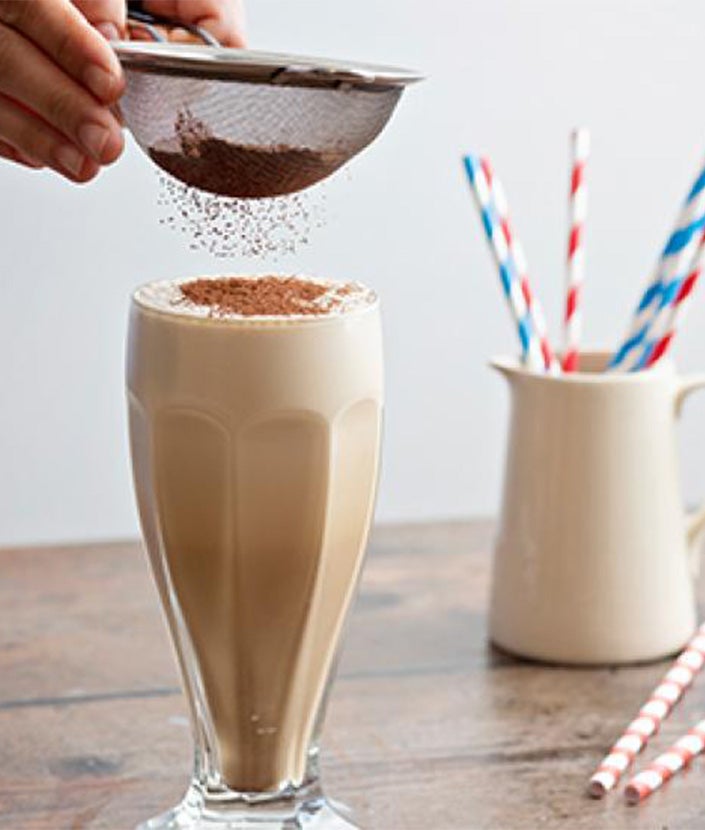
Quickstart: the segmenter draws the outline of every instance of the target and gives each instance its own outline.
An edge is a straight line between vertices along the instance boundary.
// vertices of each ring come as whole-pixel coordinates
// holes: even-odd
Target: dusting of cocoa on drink
[[[208,192],[230,197],[247,198],[266,198],[300,191],[328,176],[345,162],[346,156],[341,153],[277,144],[271,146],[238,144],[213,136],[203,122],[193,116],[187,109],[178,114],[174,127],[176,136],[159,141],[148,148],[148,153],[155,163],[182,182]]]
[[[329,285],[293,277],[263,276],[258,278],[240,277],[203,278],[181,283],[179,287],[185,301],[201,307],[209,307],[214,315],[264,316],[319,315],[329,313],[341,307],[345,298],[352,293],[354,286],[347,284]]]

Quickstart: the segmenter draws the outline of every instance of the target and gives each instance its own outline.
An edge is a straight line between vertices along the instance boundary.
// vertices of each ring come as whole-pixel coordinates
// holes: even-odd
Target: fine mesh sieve
[[[126,73],[126,89],[120,103],[123,118],[137,141],[155,163],[185,183],[213,193],[246,198],[266,197],[295,192],[325,178],[369,144],[386,125],[406,85],[421,78],[415,73],[394,68],[191,44],[136,42],[120,42],[113,45]]]

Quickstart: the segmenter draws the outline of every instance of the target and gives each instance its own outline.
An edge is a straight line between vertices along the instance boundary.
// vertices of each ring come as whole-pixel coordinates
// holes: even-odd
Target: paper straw
[[[488,159],[482,158],[480,162],[488,182],[502,231],[510,253],[513,257],[522,292],[526,303],[533,328],[539,341],[544,363],[544,368],[552,374],[558,374],[560,370],[560,365],[548,338],[545,316],[540,301],[531,288],[529,279],[527,262],[522,245],[512,226],[505,191],[500,179],[496,176]]]
[[[668,304],[663,306],[653,324],[651,331],[653,336],[648,339],[639,362],[636,368],[649,368],[659,361],[669,349],[678,327],[684,318],[684,313],[688,306],[688,300],[692,293],[705,265],[705,233],[703,233],[693,256],[687,276],[679,283],[677,291]]]
[[[637,716],[630,724],[603,760],[590,780],[588,790],[593,797],[600,798],[616,786],[622,776],[631,765],[635,757],[647,744],[652,735],[658,731],[661,723],[669,714],[702,667],[705,660],[705,623],[700,626],[697,632],[654,690],[648,700],[641,708]]]
[[[667,751],[660,755],[642,771],[630,780],[625,789],[625,798],[629,804],[637,804],[658,789],[683,767],[689,764],[693,758],[702,752],[705,747],[705,720],[701,720],[687,733],[676,741]]]
[[[539,341],[533,326],[524,294],[519,281],[516,264],[507,244],[499,219],[485,171],[479,158],[473,155],[469,155],[464,158],[464,164],[475,198],[487,239],[498,269],[501,283],[510,311],[517,329],[522,351],[522,359],[529,369],[538,372],[544,372],[544,361]]]
[[[566,285],[566,300],[564,318],[564,337],[562,367],[565,372],[573,372],[578,369],[582,324],[581,296],[584,277],[585,252],[584,243],[584,227],[587,205],[587,189],[584,176],[585,168],[590,149],[590,134],[585,128],[578,128],[571,135],[571,169],[569,199],[569,230],[567,252]]]
[[[633,316],[627,335],[609,363],[608,369],[612,371],[627,371],[635,369],[643,350],[652,323],[660,307],[664,294],[672,296],[677,292],[677,285],[683,279],[699,235],[705,226],[705,166],[703,166],[695,180],[678,216],[675,228],[670,236]]]

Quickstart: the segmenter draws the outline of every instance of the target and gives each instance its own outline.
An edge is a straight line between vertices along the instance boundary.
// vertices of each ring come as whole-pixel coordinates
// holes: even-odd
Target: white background
[[[276,267],[367,281],[380,290],[385,308],[388,381],[386,444],[378,517],[384,521],[484,515],[497,509],[506,416],[506,390],[484,365],[491,354],[515,349],[515,341],[460,167],[461,152],[471,149],[490,153],[505,183],[535,281],[554,326],[559,316],[565,235],[568,130],[578,122],[593,128],[585,326],[590,343],[615,345],[704,150],[705,5],[697,0],[663,1],[429,0],[250,0],[250,41],[255,48],[345,56],[418,67],[430,80],[409,91],[383,137],[326,189],[329,220],[299,257]],[[127,456],[123,385],[123,353],[128,293],[134,285],[150,278],[218,271],[223,264],[189,250],[184,240],[157,224],[158,181],[147,160],[131,145],[123,158],[89,187],[77,188],[44,173],[28,173],[0,163],[2,277],[0,303],[0,544],[129,536],[137,533]],[[686,496],[693,501],[705,487],[702,402],[691,404],[683,431]],[[703,287],[675,352],[683,369],[705,369],[705,291]],[[224,267],[233,272],[267,269],[267,263],[233,260]]]

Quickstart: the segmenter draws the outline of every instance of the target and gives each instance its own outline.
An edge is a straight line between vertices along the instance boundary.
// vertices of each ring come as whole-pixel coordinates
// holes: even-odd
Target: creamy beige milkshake
[[[192,711],[197,747],[195,787],[207,806],[212,797],[250,802],[291,795],[316,783],[317,734],[341,632],[359,574],[373,508],[378,462],[382,392],[381,334],[376,296],[364,286],[284,278],[152,283],[135,292],[131,313],[128,361],[130,424],[135,483],[145,540],[175,645]],[[193,826],[168,823],[165,816],[144,827]]]

